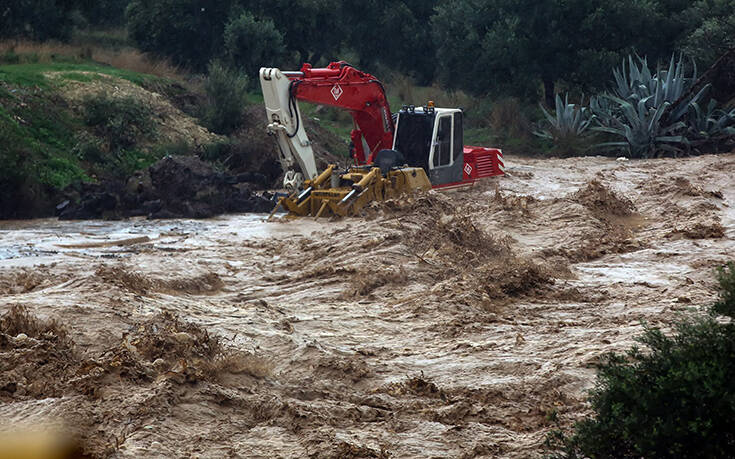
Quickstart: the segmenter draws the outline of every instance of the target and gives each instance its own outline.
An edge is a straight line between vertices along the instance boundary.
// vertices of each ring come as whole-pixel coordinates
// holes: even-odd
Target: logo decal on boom
[[[331,93],[336,101],[340,98],[343,93],[343,91],[339,84],[335,84],[331,90]]]

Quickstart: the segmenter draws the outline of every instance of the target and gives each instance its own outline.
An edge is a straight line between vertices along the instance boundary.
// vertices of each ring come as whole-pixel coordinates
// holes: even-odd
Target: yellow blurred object
[[[12,432],[0,434],[0,459],[73,459],[90,457],[84,455],[80,446],[73,438],[60,432],[39,430],[35,431]]]

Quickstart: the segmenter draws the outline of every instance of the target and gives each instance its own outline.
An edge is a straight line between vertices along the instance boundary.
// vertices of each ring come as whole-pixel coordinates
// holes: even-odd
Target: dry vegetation
[[[23,60],[30,60],[34,63],[51,63],[57,61],[62,56],[75,60],[84,61],[89,60],[108,65],[113,67],[175,80],[184,81],[188,80],[188,72],[171,64],[168,60],[160,58],[153,58],[136,49],[127,47],[118,49],[111,49],[102,46],[69,44],[57,42],[36,42],[24,40],[2,40],[0,44],[0,55],[6,55],[13,54],[23,56]]]

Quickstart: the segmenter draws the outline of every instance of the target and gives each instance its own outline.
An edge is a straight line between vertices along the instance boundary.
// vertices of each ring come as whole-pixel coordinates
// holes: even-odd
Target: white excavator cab
[[[399,111],[396,122],[396,133],[394,137],[393,150],[401,152],[407,164],[411,166],[424,168],[432,183],[437,184],[452,184],[462,181],[464,160],[463,155],[463,113],[461,109],[436,108],[430,103],[424,107],[405,106]]]

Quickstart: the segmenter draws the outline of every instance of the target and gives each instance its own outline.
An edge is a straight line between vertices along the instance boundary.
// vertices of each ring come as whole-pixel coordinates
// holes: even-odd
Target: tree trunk
[[[544,97],[545,103],[548,108],[553,109],[555,106],[554,82],[553,78],[546,76],[542,77],[544,88]]]

